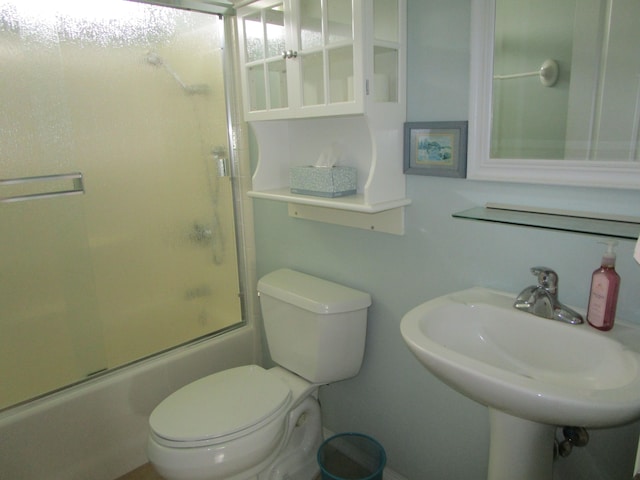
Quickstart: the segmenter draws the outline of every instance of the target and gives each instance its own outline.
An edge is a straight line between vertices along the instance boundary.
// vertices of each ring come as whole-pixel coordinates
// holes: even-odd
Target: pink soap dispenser
[[[601,267],[593,272],[591,286],[587,315],[587,319],[590,325],[602,331],[607,331],[613,328],[615,318],[618,294],[620,282],[620,277],[615,270],[616,255],[614,249],[618,242],[613,240],[606,242],[598,242],[608,244],[607,252],[602,257]]]

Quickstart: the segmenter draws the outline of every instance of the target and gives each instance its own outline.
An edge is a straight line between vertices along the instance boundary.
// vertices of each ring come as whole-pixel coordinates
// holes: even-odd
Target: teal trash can
[[[342,433],[333,436],[324,441],[319,448],[317,455],[317,459],[321,472],[321,480],[382,480],[384,468],[386,464],[386,454],[383,447],[374,439],[366,435],[358,433]]]

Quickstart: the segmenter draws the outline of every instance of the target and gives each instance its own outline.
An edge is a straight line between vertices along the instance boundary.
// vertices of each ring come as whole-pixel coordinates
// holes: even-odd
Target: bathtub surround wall
[[[112,480],[147,462],[145,449],[148,432],[148,417],[157,404],[174,391],[192,381],[218,371],[254,362],[255,328],[243,327],[230,333],[179,349],[79,386],[0,414],[0,478],[27,480]]]
[[[558,271],[560,299],[570,305],[586,308],[593,262],[597,263],[602,255],[598,237],[453,219],[451,213],[493,202],[639,215],[640,191],[573,188],[485,182],[422,176],[407,176],[407,192],[413,203],[406,209],[406,234],[402,237],[290,218],[285,204],[264,200],[254,200],[259,275],[280,267],[291,267],[372,293],[373,303],[369,311],[368,336],[363,367],[358,377],[320,389],[325,427],[335,432],[358,431],[375,436],[387,450],[389,467],[411,480],[428,479],[449,480],[486,478],[489,434],[487,409],[457,393],[428,373],[410,353],[400,337],[399,324],[404,313],[427,299],[477,285],[514,292],[514,296],[534,280],[528,268],[542,264]],[[409,0],[408,121],[468,120],[470,0]],[[556,462],[555,480],[626,480],[631,478],[640,426],[636,423],[624,427],[592,431],[589,446],[575,450],[571,457]],[[620,241],[617,268],[622,278],[618,307],[618,317],[640,325],[640,267],[632,258],[634,241]]]

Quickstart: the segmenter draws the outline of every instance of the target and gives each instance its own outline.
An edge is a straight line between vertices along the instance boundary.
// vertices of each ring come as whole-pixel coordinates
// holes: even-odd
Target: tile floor
[[[146,464],[116,479],[117,480],[163,480],[161,476],[156,472],[150,464]],[[320,480],[320,475],[319,475],[313,479],[315,480]]]
[[[326,464],[331,471],[335,464],[340,464],[340,475],[343,475],[345,479],[356,479],[365,478],[371,474],[368,470],[363,471],[361,466],[338,452],[336,451],[331,453],[332,465]],[[148,463],[116,479],[117,480],[162,480],[162,478],[153,468],[149,463]],[[320,480],[320,474],[314,479],[315,480]]]
[[[162,477],[152,468],[151,464],[147,463],[128,473],[116,479],[117,480],[162,480]]]

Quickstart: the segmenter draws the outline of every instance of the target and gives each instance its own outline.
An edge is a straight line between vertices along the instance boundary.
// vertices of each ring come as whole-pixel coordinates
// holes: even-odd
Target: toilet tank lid
[[[369,294],[352,288],[289,269],[280,269],[263,276],[258,283],[258,292],[262,293],[312,312],[320,314],[330,314],[348,312],[364,309],[371,305],[371,298]]]

